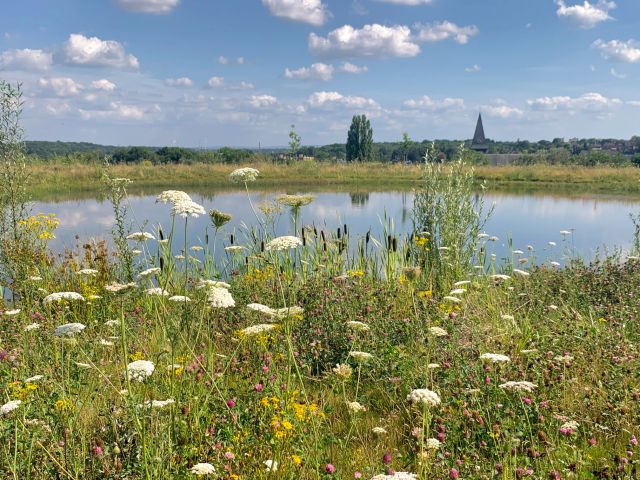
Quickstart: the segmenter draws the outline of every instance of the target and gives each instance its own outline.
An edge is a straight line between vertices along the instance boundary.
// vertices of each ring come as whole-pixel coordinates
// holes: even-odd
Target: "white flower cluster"
[[[306,205],[310,204],[316,198],[312,195],[291,195],[283,194],[276,197],[276,201],[281,204],[288,206],[292,208],[299,208]]]
[[[191,300],[188,296],[176,295],[168,298],[169,301],[176,302],[186,303],[191,302]]]
[[[172,215],[177,215],[181,216],[185,218],[189,216],[197,218],[201,215],[205,215],[206,211],[204,207],[195,202],[191,200],[185,200],[173,204],[171,212]]]
[[[171,295],[165,290],[159,287],[153,287],[145,290],[146,295],[157,296],[167,296]]]
[[[358,402],[356,401],[352,401],[354,402],[347,402],[347,408],[353,413],[357,413],[366,411],[366,407]]]
[[[346,325],[356,331],[360,331],[365,332],[370,331],[370,326],[367,324],[363,322],[357,321],[348,321],[347,320]]]
[[[147,406],[153,408],[162,408],[164,407],[175,403],[175,399],[169,399],[165,400],[148,400],[144,402],[144,406]]]
[[[274,324],[258,324],[246,328],[240,331],[240,335],[249,337],[262,334],[274,330],[277,326]]]
[[[442,328],[441,327],[433,326],[435,327],[430,327],[429,330],[430,334],[436,337],[443,337],[448,336],[448,332]]]
[[[8,402],[1,406],[0,407],[0,415],[6,415],[19,407],[22,402],[21,400],[13,400]]]
[[[57,292],[46,296],[43,300],[45,304],[49,303],[58,302],[65,300],[72,301],[85,301],[84,297],[80,294],[75,292]]]
[[[489,361],[493,363],[505,363],[510,362],[510,357],[507,356],[502,354],[489,353],[485,353],[481,355],[480,354],[480,359]]]
[[[365,362],[373,358],[373,356],[371,353],[359,351],[351,351],[350,353],[349,351],[349,356],[353,358],[356,362]]]
[[[171,203],[173,204],[184,201],[191,201],[191,197],[186,193],[182,191],[172,190],[167,190],[169,191],[164,191],[156,197],[156,203]]]
[[[196,287],[198,289],[217,287],[228,289],[232,286],[231,285],[225,282],[214,280],[204,279],[200,279]]]
[[[70,337],[74,335],[83,331],[86,327],[83,323],[69,323],[57,327],[54,331],[54,335],[59,337],[64,336]]]
[[[145,278],[150,276],[159,274],[162,270],[158,267],[152,267],[140,272],[138,276],[141,278]]]
[[[346,379],[351,377],[352,376],[353,370],[350,365],[346,364],[336,364],[336,365],[332,370],[334,374],[342,378]]]
[[[235,183],[245,183],[252,182],[256,180],[260,173],[257,169],[246,167],[245,168],[235,169],[230,175],[230,180]]]
[[[292,249],[296,248],[302,245],[303,241],[299,238],[294,236],[283,236],[275,238],[266,244],[265,249],[267,251],[280,251]]]
[[[377,475],[371,478],[371,480],[417,480],[417,475],[412,473],[404,472],[396,472],[389,475],[383,474]]]
[[[191,474],[200,476],[209,475],[215,474],[216,470],[215,470],[214,466],[209,463],[198,463],[193,465],[190,470]]]
[[[95,269],[85,268],[87,269],[82,269],[76,272],[77,275],[88,276],[94,276],[98,275],[99,271]]]
[[[300,315],[304,312],[303,308],[296,306],[286,307],[275,309],[263,304],[255,303],[246,305],[249,309],[263,314],[269,318],[273,319],[280,320],[296,315]]]
[[[425,388],[421,389],[416,389],[410,392],[407,397],[407,401],[418,404],[422,404],[431,407],[435,407],[441,403],[441,399],[437,393]]]
[[[425,447],[429,450],[437,450],[441,447],[441,443],[438,439],[434,438],[428,438],[425,442]]]
[[[151,361],[143,360],[138,360],[128,364],[126,368],[130,379],[140,382],[143,382],[144,380],[152,375],[155,369],[155,365]]]
[[[505,390],[519,392],[525,392],[529,393],[533,391],[536,387],[537,389],[537,385],[527,381],[509,381],[499,385],[499,387]]]
[[[210,287],[207,300],[209,304],[212,308],[230,308],[235,306],[235,301],[230,293],[227,288],[220,286],[216,286],[214,287]]]
[[[155,240],[155,238],[153,234],[146,232],[141,232],[136,232],[129,234],[126,238],[129,240],[134,240],[139,242],[143,242],[149,240]]]

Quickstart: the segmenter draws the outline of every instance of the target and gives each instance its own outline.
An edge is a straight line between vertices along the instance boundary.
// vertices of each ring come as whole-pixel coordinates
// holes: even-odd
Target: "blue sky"
[[[286,145],[290,126],[294,123],[305,144],[343,142],[353,114],[364,113],[371,118],[376,141],[399,140],[405,130],[415,140],[438,138],[462,139],[472,136],[478,111],[483,113],[487,137],[506,140],[564,137],[628,137],[640,134],[640,3],[636,0],[263,0],[22,0],[4,5],[0,25],[0,79],[23,82],[25,97],[24,123],[29,139],[88,141],[117,145],[244,146],[248,147]]]

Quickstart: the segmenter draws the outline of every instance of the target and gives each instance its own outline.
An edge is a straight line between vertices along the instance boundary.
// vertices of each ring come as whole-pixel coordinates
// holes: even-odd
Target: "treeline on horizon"
[[[138,164],[143,163],[155,165],[166,164],[217,163],[235,164],[256,162],[276,162],[287,163],[312,159],[323,162],[345,161],[345,143],[338,143],[321,146],[300,146],[295,152],[288,148],[248,149],[225,147],[214,149],[196,149],[179,147],[113,146],[82,142],[26,141],[26,151],[32,161],[46,163],[101,163],[107,158],[113,164]],[[628,140],[612,139],[574,139],[567,141],[557,138],[552,141],[486,141],[490,154],[517,154],[518,158],[512,158],[510,163],[518,165],[546,164],[553,165],[585,165],[640,166],[640,136],[635,136]],[[372,161],[415,163],[421,161],[432,144],[438,161],[446,162],[458,157],[460,145],[464,143],[468,162],[479,164],[490,164],[490,158],[470,150],[471,141],[444,140],[424,141],[373,142]]]

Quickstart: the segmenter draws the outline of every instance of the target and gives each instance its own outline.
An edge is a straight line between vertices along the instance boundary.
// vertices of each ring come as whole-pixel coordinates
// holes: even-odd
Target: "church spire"
[[[482,153],[487,153],[488,149],[486,142],[481,114],[479,113],[474,135],[471,146],[471,149]]]

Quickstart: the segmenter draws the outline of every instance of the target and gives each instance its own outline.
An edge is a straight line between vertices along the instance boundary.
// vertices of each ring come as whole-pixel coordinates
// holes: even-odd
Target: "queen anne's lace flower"
[[[240,331],[241,336],[245,336],[248,337],[258,335],[269,332],[277,328],[276,324],[258,324],[246,328]]]
[[[366,407],[358,402],[356,401],[352,401],[354,402],[347,402],[347,408],[353,413],[357,413],[366,411]]]
[[[519,392],[525,392],[529,393],[533,391],[536,387],[537,389],[537,385],[527,381],[509,381],[499,385],[499,387],[505,390]]]
[[[164,407],[175,403],[175,399],[169,399],[165,400],[148,400],[144,402],[144,406],[148,406],[152,408],[162,408]]]
[[[48,303],[59,302],[64,300],[71,301],[85,301],[84,297],[80,294],[75,292],[58,292],[46,296],[43,300],[44,304]]]
[[[179,215],[185,218],[189,216],[197,218],[201,215],[207,214],[204,207],[191,200],[185,200],[173,204],[171,212],[172,215]]]
[[[441,443],[438,439],[434,438],[428,438],[425,442],[425,447],[429,450],[436,450],[440,448],[441,444]]]
[[[363,332],[370,331],[370,329],[369,325],[363,322],[357,321],[348,321],[347,320],[346,325],[354,330]]]
[[[334,374],[340,377],[345,379],[350,378],[353,372],[353,370],[350,365],[346,364],[338,364],[331,370],[335,373]]]
[[[235,306],[235,301],[230,292],[226,288],[222,287],[212,287],[209,289],[207,301],[212,308],[230,308]]]
[[[24,380],[25,383],[35,383],[43,379],[45,377],[42,375],[35,375]]]
[[[146,232],[135,232],[133,233],[132,233],[126,237],[129,240],[133,240],[141,242],[149,240],[155,240],[155,238],[153,234]]]
[[[514,268],[513,271],[514,274],[526,277],[530,276],[530,273],[526,271],[519,269]]]
[[[22,404],[22,400],[12,400],[0,406],[0,415],[6,415],[16,409]]]
[[[434,326],[435,327],[430,327],[429,330],[430,334],[437,337],[444,337],[448,335],[447,331],[440,327]]]
[[[210,475],[215,474],[216,470],[215,470],[214,466],[209,463],[198,463],[193,465],[190,470],[191,474],[201,476],[206,475]]]
[[[24,327],[24,331],[30,331],[35,330],[40,328],[42,326],[38,323],[30,323],[32,324],[27,325]]]
[[[87,269],[82,269],[76,272],[77,275],[90,276],[95,276],[99,274],[99,271],[95,269],[85,268]]]
[[[284,205],[294,208],[299,208],[306,205],[310,204],[316,198],[312,195],[289,195],[283,194],[276,197],[276,201]]]
[[[184,201],[191,201],[191,197],[186,193],[182,191],[172,190],[167,190],[169,191],[164,191],[156,197],[156,203],[160,202],[163,203],[176,203]]]
[[[382,427],[374,427],[372,430],[373,433],[379,435],[386,434],[387,432],[387,430]]]
[[[167,296],[171,295],[165,290],[159,287],[153,287],[145,290],[146,295],[157,296]]]
[[[140,272],[138,276],[141,278],[144,278],[161,273],[161,269],[158,267],[153,267]]]
[[[421,404],[431,407],[435,407],[441,403],[441,399],[437,393],[425,388],[423,389],[416,389],[410,392],[407,397],[407,400],[412,403]]]
[[[191,300],[188,296],[176,295],[168,298],[169,301],[175,302],[179,302],[186,303],[191,302]]]
[[[230,175],[230,180],[235,183],[245,183],[252,182],[256,180],[260,173],[257,169],[246,167],[245,168],[235,169]]]
[[[112,282],[111,284],[105,285],[105,290],[112,293],[117,293],[121,291],[133,288],[134,288],[138,285],[134,282],[130,282],[126,284],[121,284],[117,282]]]
[[[135,381],[142,382],[147,378],[152,375],[155,369],[155,365],[151,361],[143,360],[138,360],[128,364],[126,368],[130,379]]]
[[[69,337],[81,332],[87,327],[83,323],[69,323],[57,327],[54,331],[54,336],[65,336]]]
[[[349,351],[349,356],[353,358],[355,361],[360,362],[364,362],[373,358],[373,356],[371,353],[359,351],[351,351],[350,353]]]
[[[196,287],[198,289],[216,287],[228,289],[232,286],[231,285],[225,282],[214,280],[204,279],[200,279]]]
[[[370,479],[372,480],[417,480],[417,475],[412,473],[404,472],[395,472],[389,475],[383,474],[376,475]]]
[[[235,254],[240,253],[246,249],[246,247],[238,245],[231,245],[226,247],[223,249],[227,252]]]
[[[297,248],[297,247],[301,246],[303,242],[300,238],[293,236],[282,236],[274,239],[267,243],[264,250],[271,251],[279,251]]]
[[[510,357],[507,356],[502,354],[489,353],[485,353],[481,355],[480,354],[480,359],[489,361],[493,363],[505,363],[510,362]]]
[[[11,310],[6,310],[4,313],[5,316],[13,316],[18,315],[21,311],[21,309],[15,309]]]

